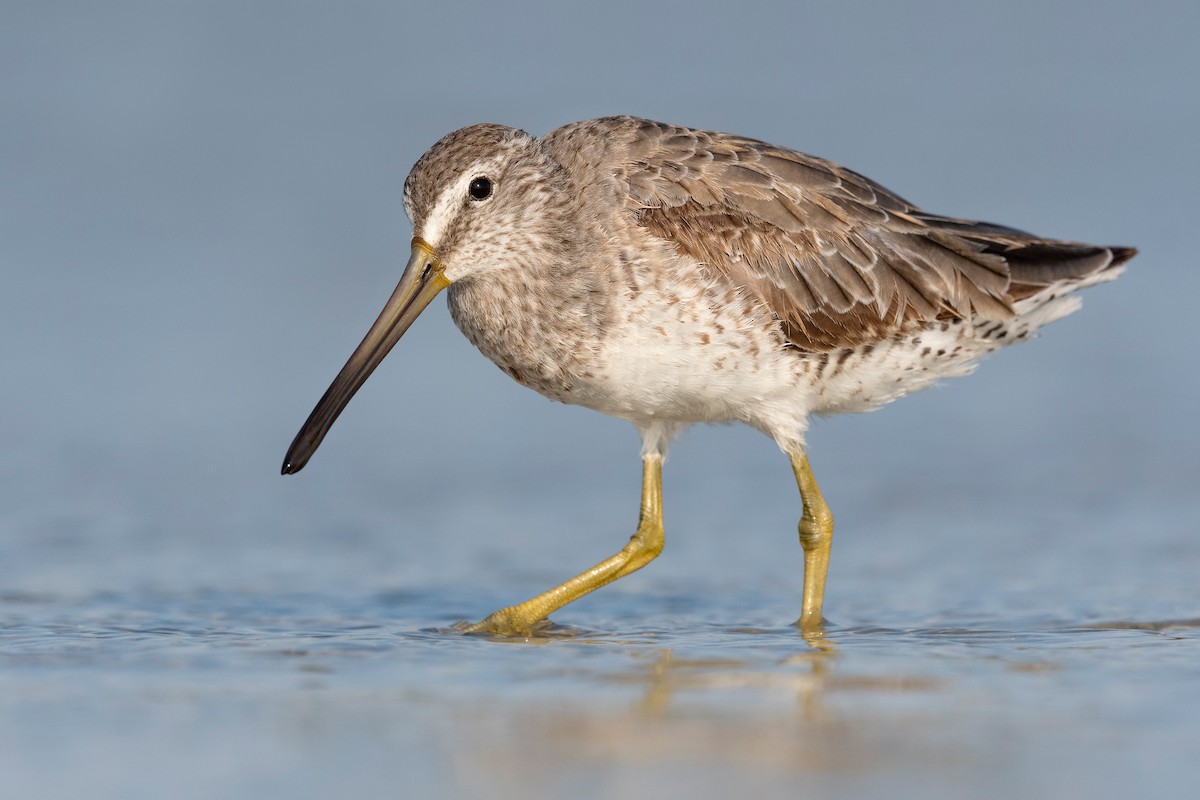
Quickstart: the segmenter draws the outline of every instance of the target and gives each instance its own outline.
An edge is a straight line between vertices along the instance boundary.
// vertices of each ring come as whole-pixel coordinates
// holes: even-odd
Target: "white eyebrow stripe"
[[[436,250],[440,239],[462,200],[471,179],[472,171],[466,171],[458,179],[444,188],[437,198],[424,222],[422,229],[419,235]]]
[[[449,224],[465,200],[470,182],[477,177],[494,173],[499,164],[500,158],[490,158],[475,163],[439,193],[418,235],[432,246],[436,252],[441,238]]]

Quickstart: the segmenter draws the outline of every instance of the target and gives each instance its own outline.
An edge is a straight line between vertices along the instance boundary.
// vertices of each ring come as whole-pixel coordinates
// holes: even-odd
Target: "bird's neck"
[[[595,251],[585,256],[583,252],[495,271],[453,284],[449,290],[449,308],[457,326],[482,353],[519,382],[554,399],[567,400],[572,387],[599,346],[612,316],[609,295],[598,286],[606,270],[585,267],[582,258],[596,259]]]

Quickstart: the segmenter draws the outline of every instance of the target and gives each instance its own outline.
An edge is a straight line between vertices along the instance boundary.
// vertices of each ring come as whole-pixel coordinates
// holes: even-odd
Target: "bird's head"
[[[404,205],[414,230],[411,255],[394,292],[374,324],[329,387],[293,441],[282,466],[283,475],[297,472],[305,465],[347,403],[419,315],[441,291],[455,282],[468,281],[505,269],[520,269],[534,250],[554,249],[557,243],[539,232],[554,228],[553,219],[562,214],[569,193],[567,175],[541,148],[539,140],[524,132],[495,124],[478,124],[447,134],[417,161],[404,186]]]

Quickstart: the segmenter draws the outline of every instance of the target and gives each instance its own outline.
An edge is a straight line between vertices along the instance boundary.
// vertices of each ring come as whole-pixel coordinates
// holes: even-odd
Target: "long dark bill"
[[[394,346],[416,318],[440,291],[449,285],[440,262],[428,244],[419,238],[413,238],[411,257],[395,290],[379,316],[318,403],[291,444],[282,467],[282,474],[292,474],[303,468],[318,447],[333,423],[355,393]]]

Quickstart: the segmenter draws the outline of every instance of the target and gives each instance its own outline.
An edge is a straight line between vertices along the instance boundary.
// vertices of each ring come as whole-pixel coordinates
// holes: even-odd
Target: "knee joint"
[[[630,554],[644,557],[649,556],[648,561],[656,558],[663,550],[665,538],[662,526],[650,523],[643,523],[631,537],[625,549]]]
[[[832,536],[834,522],[832,514],[826,509],[820,509],[810,514],[807,508],[798,526],[800,540],[803,547],[807,549],[816,546]]]

